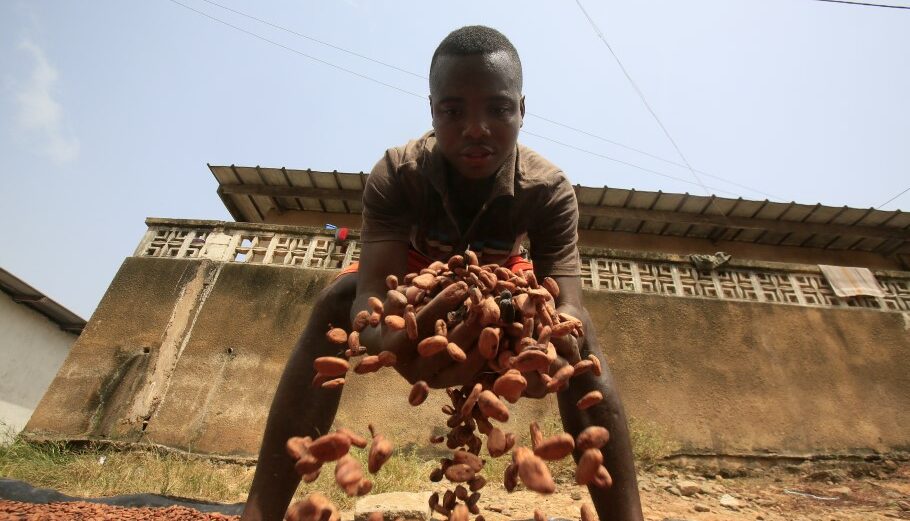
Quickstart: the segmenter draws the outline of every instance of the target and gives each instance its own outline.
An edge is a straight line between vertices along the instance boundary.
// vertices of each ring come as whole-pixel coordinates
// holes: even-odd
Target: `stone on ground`
[[[365,521],[372,512],[383,512],[383,521],[393,521],[397,518],[402,518],[406,521],[427,521],[430,517],[428,501],[431,494],[427,492],[416,493],[392,492],[365,496],[356,502],[354,509],[354,521]]]

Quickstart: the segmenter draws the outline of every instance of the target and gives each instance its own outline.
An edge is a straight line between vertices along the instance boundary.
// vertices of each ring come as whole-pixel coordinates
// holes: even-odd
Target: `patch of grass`
[[[666,436],[661,428],[652,422],[645,420],[630,417],[629,422],[630,435],[633,453],[634,457],[637,462],[653,462],[667,456],[671,453],[672,449],[671,445]]]

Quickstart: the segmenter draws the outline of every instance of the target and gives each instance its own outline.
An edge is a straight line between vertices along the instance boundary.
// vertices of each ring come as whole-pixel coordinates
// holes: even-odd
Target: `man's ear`
[[[429,95],[428,98],[430,108],[431,118],[435,118],[433,103],[432,95]]]
[[[520,112],[522,120],[521,125],[522,127],[523,125],[523,120],[525,116],[526,112],[525,105],[525,97],[523,94],[520,99]]]

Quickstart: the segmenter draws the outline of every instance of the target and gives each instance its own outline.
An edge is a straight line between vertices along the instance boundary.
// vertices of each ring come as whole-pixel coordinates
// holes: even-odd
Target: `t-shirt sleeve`
[[[530,254],[535,273],[546,276],[580,276],[580,261],[577,247],[579,211],[574,189],[569,181],[562,172],[556,172],[554,183],[543,195],[544,200],[540,204],[535,224],[527,230],[530,243]]]
[[[361,237],[361,242],[399,241],[408,242],[410,238],[411,219],[409,215],[410,205],[406,204],[406,198],[396,171],[395,150],[389,150],[376,164],[367,178],[364,189],[362,202],[363,206]]]

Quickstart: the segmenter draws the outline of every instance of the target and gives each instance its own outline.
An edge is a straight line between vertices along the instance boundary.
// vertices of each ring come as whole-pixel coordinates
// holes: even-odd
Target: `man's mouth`
[[[493,155],[492,149],[484,146],[470,146],[462,150],[461,155],[464,160],[469,164],[473,166],[481,166],[491,159]]]

